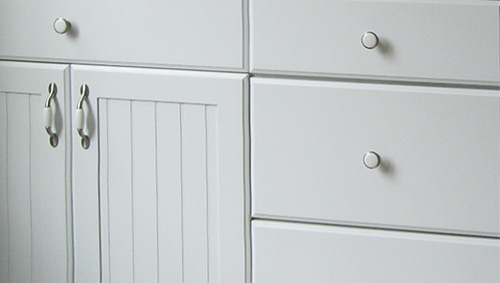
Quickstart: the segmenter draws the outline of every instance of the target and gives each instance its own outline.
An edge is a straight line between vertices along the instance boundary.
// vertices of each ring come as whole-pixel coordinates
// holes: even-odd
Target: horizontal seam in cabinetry
[[[402,86],[410,86],[433,87],[452,88],[473,89],[496,90],[500,90],[500,84],[495,85],[491,84],[469,83],[466,81],[446,82],[432,81],[426,81],[425,79],[417,80],[412,80],[409,78],[403,78],[399,80],[379,78],[357,78],[337,76],[324,76],[311,74],[309,75],[287,74],[256,72],[250,72],[250,78],[289,79],[307,81],[337,82],[357,83],[364,84],[380,84]]]
[[[192,72],[218,73],[223,74],[248,74],[250,78],[262,78],[285,79],[304,80],[311,81],[342,82],[366,84],[379,84],[403,86],[414,86],[435,87],[452,88],[473,89],[496,90],[500,90],[500,85],[465,81],[449,81],[451,82],[429,81],[422,79],[412,80],[411,78],[391,79],[365,77],[367,78],[360,78],[337,76],[310,74],[288,74],[276,72],[253,72],[243,69],[233,69],[213,68],[206,66],[195,66],[191,68],[178,66],[149,65],[133,64],[119,64],[111,62],[75,61],[55,60],[51,60],[40,58],[36,58],[28,60],[23,60],[16,58],[0,58],[1,61],[16,62],[29,62],[53,64],[83,65],[143,69],[181,71]]]
[[[102,61],[86,61],[58,60],[53,60],[45,58],[30,58],[26,59],[22,58],[6,57],[0,57],[0,61],[13,62],[27,62],[31,63],[54,64],[81,65],[110,67],[131,68],[161,70],[186,71],[198,72],[234,74],[249,74],[248,70],[245,68],[239,69],[225,68],[221,67],[201,66],[168,65],[143,64],[139,63],[122,63]]]
[[[340,227],[362,229],[372,230],[387,231],[422,234],[463,237],[476,238],[487,239],[500,240],[500,236],[491,236],[481,235],[462,233],[443,232],[435,231],[431,231],[412,229],[405,229],[401,227],[382,227],[374,225],[370,225],[365,223],[360,223],[358,226],[354,223],[337,223],[333,222],[329,223],[313,221],[297,219],[287,219],[268,217],[257,217],[251,217],[251,221],[257,220],[286,223],[291,223],[312,225],[316,225],[330,227]]]

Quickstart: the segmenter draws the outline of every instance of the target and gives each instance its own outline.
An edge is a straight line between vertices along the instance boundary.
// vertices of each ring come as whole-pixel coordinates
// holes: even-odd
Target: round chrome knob
[[[378,167],[380,165],[381,161],[380,157],[376,152],[370,151],[363,156],[363,162],[366,168],[370,169],[374,169]]]
[[[373,49],[378,46],[379,41],[378,36],[373,32],[370,31],[363,34],[361,40],[362,45],[367,49]]]
[[[54,21],[53,26],[53,27],[56,33],[60,34],[64,34],[65,33],[69,30],[70,26],[70,22],[63,18],[58,18]]]

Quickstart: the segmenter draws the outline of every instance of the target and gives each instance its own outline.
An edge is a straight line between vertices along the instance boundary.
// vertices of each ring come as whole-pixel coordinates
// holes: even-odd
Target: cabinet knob
[[[378,167],[379,166],[381,161],[380,157],[376,152],[370,151],[363,156],[363,162],[366,168],[370,169],[374,169]]]
[[[373,32],[369,31],[363,34],[361,40],[362,45],[367,49],[372,49],[376,48],[379,42],[378,36]]]
[[[60,34],[64,34],[65,33],[69,30],[70,26],[70,22],[63,18],[58,18],[54,21],[53,26],[53,27],[56,33]]]

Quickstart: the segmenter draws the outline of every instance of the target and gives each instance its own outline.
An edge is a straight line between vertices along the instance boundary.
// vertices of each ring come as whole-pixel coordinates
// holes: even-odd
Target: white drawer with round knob
[[[41,61],[74,62],[162,67],[198,68],[224,70],[242,70],[246,68],[245,57],[244,21],[246,10],[244,0],[198,1],[161,1],[157,0],[149,1],[99,1],[95,0],[81,1],[50,0],[46,1],[0,1],[0,58],[5,59]]]
[[[316,0],[305,1],[296,0],[250,0],[250,68],[253,73],[272,74],[326,76],[349,78],[369,78],[399,80],[492,84],[500,82],[500,56],[499,5],[499,1],[390,1]]]
[[[256,218],[295,220],[311,222],[330,223],[490,236],[498,236],[500,220],[500,92],[491,90],[427,87],[255,78],[251,82],[251,163],[252,215]]]

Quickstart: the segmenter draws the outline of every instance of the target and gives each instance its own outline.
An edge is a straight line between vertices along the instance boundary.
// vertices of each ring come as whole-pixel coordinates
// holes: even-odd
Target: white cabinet
[[[254,283],[295,282],[444,282],[499,282],[500,276],[498,270],[500,263],[498,240],[444,235],[390,231],[381,231],[366,229],[267,221],[259,221],[252,223],[253,255],[253,279]]]
[[[248,27],[246,0],[188,1],[85,1],[50,0],[41,2],[0,1],[0,8],[0,143],[0,282],[248,282],[249,226],[246,186],[248,177],[247,139],[247,111]],[[47,122],[58,137],[58,147],[51,147],[45,126]],[[50,82],[57,86],[57,94],[51,101],[50,109],[45,109]]]
[[[86,150],[82,148],[79,135],[73,130],[73,170],[75,253],[75,282],[98,282],[100,274],[104,282],[243,282],[245,278],[245,239],[244,150],[243,105],[246,87],[246,76],[242,74],[214,74],[208,73],[104,67],[72,66],[72,97],[74,109],[80,98],[81,85],[88,85],[88,94],[82,106],[86,118],[83,132],[90,137],[90,147]]]
[[[493,90],[364,84],[337,82],[314,82],[294,80],[257,78],[252,81],[251,89],[252,145],[252,216],[264,217],[387,227],[491,236],[500,235],[500,92]],[[372,168],[363,162],[364,155],[371,152],[377,160]]]
[[[255,282],[366,281],[374,278],[389,281],[476,280],[498,282],[500,211],[500,18],[499,1],[452,0],[324,0],[116,1],[49,1],[0,1],[0,242],[0,282]],[[56,148],[49,143],[52,132],[59,137]],[[58,91],[48,100],[55,85]]]
[[[146,3],[131,0],[111,1],[88,0],[84,1],[51,0],[26,2],[14,1],[0,1],[0,37],[2,41],[0,48],[0,59],[21,60],[98,63],[103,64],[154,66],[196,69],[244,70],[247,66],[243,55],[246,51],[245,21],[246,1],[238,0],[196,1],[171,0],[167,1],[151,0]],[[60,18],[68,22],[68,30],[62,34],[57,33],[54,28],[55,21]]]
[[[280,74],[329,76],[359,78],[378,78],[404,80],[437,81],[464,81],[494,84],[500,81],[499,61],[499,41],[500,37],[498,1],[387,1],[317,0],[313,1],[287,0],[270,1],[262,0],[251,0],[250,4],[251,22],[250,30],[251,52],[250,72]],[[373,34],[378,39],[373,46],[363,47],[362,38],[367,33]]]
[[[244,106],[247,88],[246,75],[74,65],[58,65],[2,62],[0,66],[0,125],[4,134],[1,140],[0,256],[0,282],[161,282],[244,282],[246,277],[246,235],[244,175],[245,155]],[[51,129],[60,138],[57,147],[50,146],[42,118],[48,95],[47,87],[52,82],[57,85],[57,94],[51,102],[53,121]],[[88,148],[83,147],[77,130],[79,115],[76,110],[80,103],[83,114],[82,135],[88,136]],[[72,100],[73,122],[68,113],[70,96]]]
[[[250,111],[251,153],[252,280],[257,283],[270,282],[499,282],[500,270],[500,134],[499,1],[423,1],[279,0],[273,1],[249,0],[250,33],[250,72],[257,75],[251,79]]]
[[[63,282],[71,279],[72,261],[71,194],[69,163],[70,157],[69,153],[70,141],[67,122],[70,118],[67,112],[69,85],[69,65],[61,65],[0,62],[0,255],[0,282]],[[57,147],[52,147],[49,143],[49,138],[43,122],[44,111],[49,111],[52,118],[51,131],[58,136]],[[50,110],[44,110],[49,94],[49,83],[55,83],[55,96],[50,101]]]

